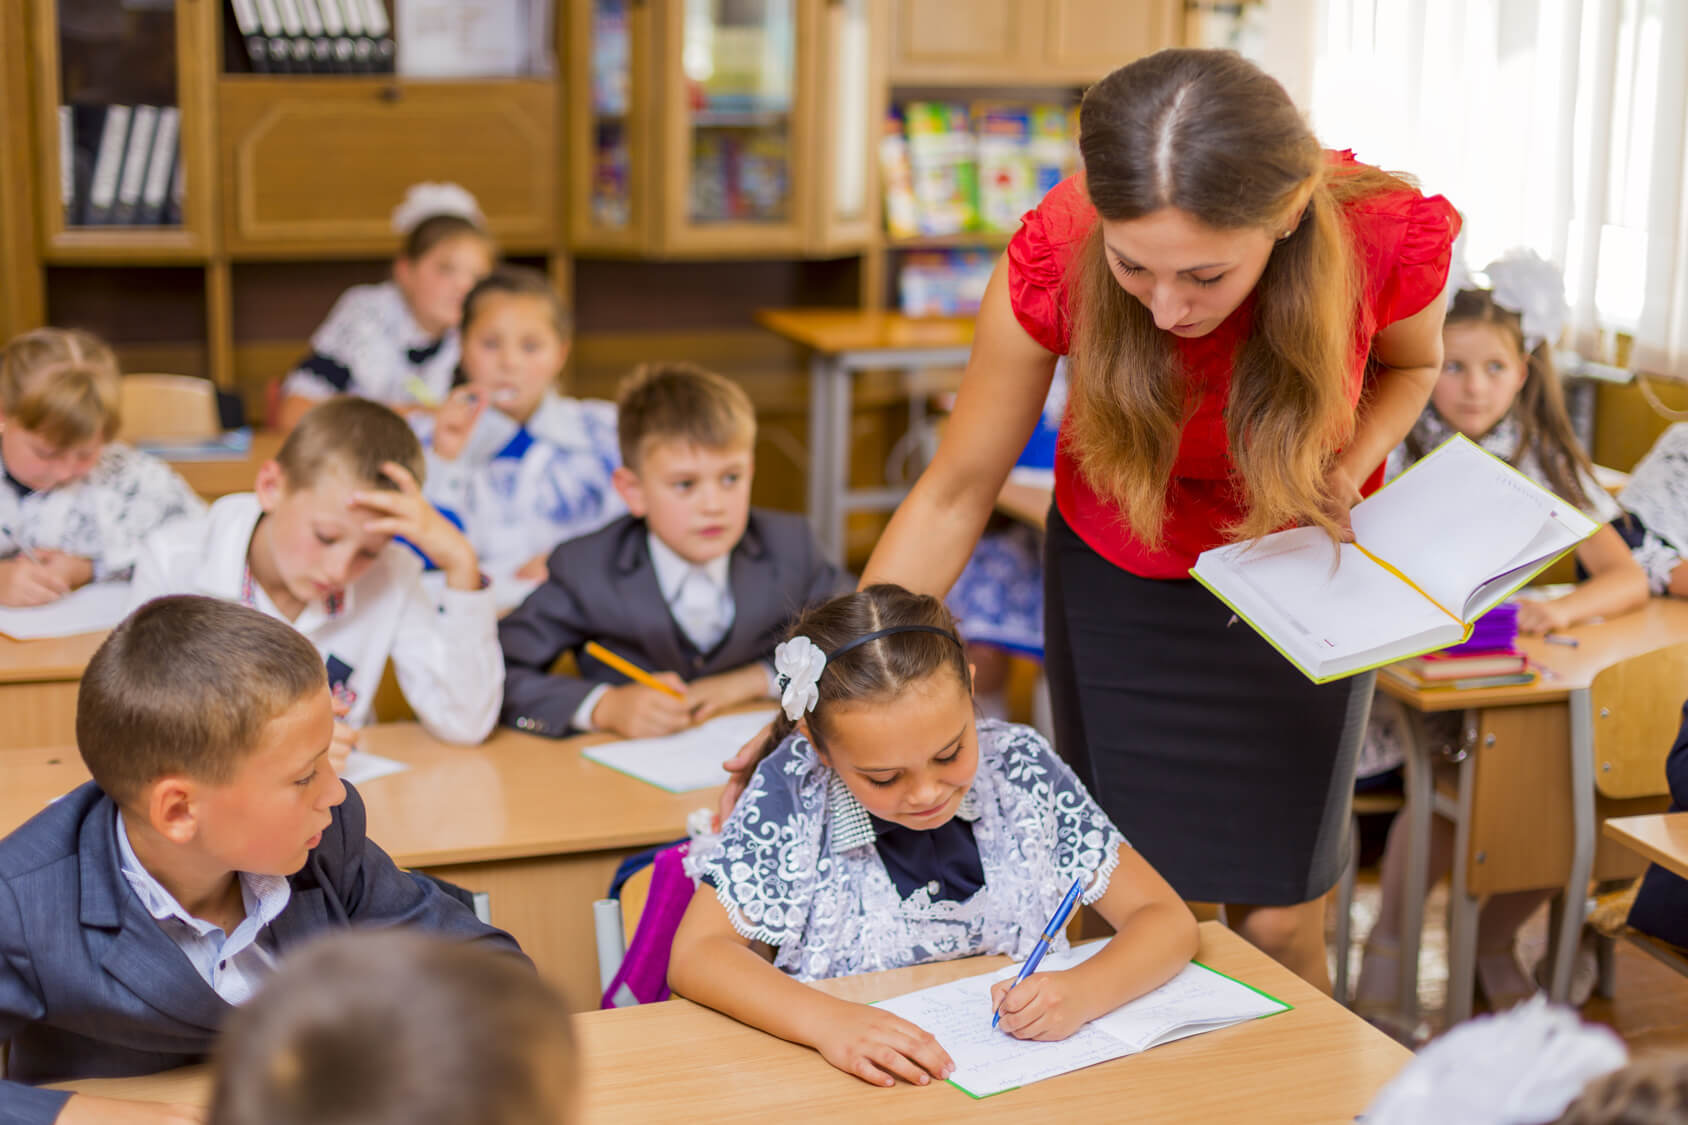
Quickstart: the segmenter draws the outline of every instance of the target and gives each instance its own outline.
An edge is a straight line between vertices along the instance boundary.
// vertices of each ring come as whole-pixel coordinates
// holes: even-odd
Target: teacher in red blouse
[[[1046,659],[1059,747],[1132,843],[1187,899],[1225,903],[1230,924],[1294,971],[1328,990],[1321,900],[1346,864],[1354,764],[1372,693],[1369,675],[1316,687],[1187,575],[1201,550],[1302,523],[1347,536],[1347,509],[1378,484],[1384,460],[1422,410],[1440,368],[1444,289],[1459,216],[1442,197],[1425,198],[1406,181],[1321,147],[1280,85],[1232,52],[1172,49],[1118,69],[1086,94],[1080,115],[1084,173],[1057,186],[1024,221],[988,284],[959,401],[936,458],[893,518],[863,577],[940,595],[956,580],[1042,407],[1058,356],[1067,355],[1071,382],[1046,548]]]

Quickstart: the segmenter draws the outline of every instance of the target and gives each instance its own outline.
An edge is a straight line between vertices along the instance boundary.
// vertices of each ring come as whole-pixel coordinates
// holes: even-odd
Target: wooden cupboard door
[[[1142,56],[1180,41],[1182,6],[1179,0],[1047,0],[1036,6],[1045,10],[1042,65],[1052,78],[1064,77],[1079,82],[1091,82]]]
[[[889,76],[893,83],[978,79],[997,82],[1014,81],[1016,71],[1024,69],[1021,0],[893,0],[890,49]]]
[[[556,86],[546,79],[487,82],[371,82],[367,79],[270,79],[238,77],[219,83],[221,153],[226,247],[232,256],[363,256],[392,254],[399,240],[390,227],[390,214],[411,184],[423,181],[453,181],[473,192],[502,251],[546,251],[552,245],[556,223]]]
[[[654,239],[650,208],[650,188],[655,175],[650,127],[654,117],[652,75],[651,4],[646,0],[567,0],[567,42],[568,218],[569,247],[577,252],[636,253],[649,249]]]
[[[877,151],[886,111],[883,52],[886,7],[884,0],[809,0],[816,10],[813,19],[819,33],[808,38],[814,49],[805,61],[805,79],[813,83],[813,125],[807,130],[810,150],[807,160],[814,191],[807,250],[815,255],[855,251],[873,242],[878,226],[880,187],[876,177]]]

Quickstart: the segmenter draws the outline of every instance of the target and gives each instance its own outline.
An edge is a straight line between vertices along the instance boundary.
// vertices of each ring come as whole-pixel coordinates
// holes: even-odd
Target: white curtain
[[[1310,114],[1321,139],[1331,147],[1353,148],[1361,160],[1414,174],[1428,191],[1446,194],[1466,218],[1462,255],[1476,269],[1513,245],[1530,247],[1562,266],[1573,311],[1570,344],[1588,358],[1611,362],[1613,336],[1632,335],[1631,367],[1688,378],[1688,101],[1688,0],[1316,0],[1316,38]]]

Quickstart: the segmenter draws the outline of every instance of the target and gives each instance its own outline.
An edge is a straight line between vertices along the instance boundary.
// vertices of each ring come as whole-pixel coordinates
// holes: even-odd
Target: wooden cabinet
[[[388,215],[410,185],[425,180],[458,182],[475,194],[495,238],[505,251],[546,251],[555,236],[557,205],[555,86],[551,81],[517,79],[477,82],[382,81],[363,77],[298,79],[293,78],[225,77],[218,87],[218,147],[223,195],[223,242],[231,257],[390,256],[395,244]]]
[[[884,0],[572,0],[570,7],[569,232],[575,252],[684,257],[784,257],[858,249],[873,238],[877,208],[871,151],[876,129],[877,47]]]
[[[1089,83],[1137,57],[1179,41],[1183,6],[1180,0],[891,0],[889,72],[892,83],[973,83],[990,86],[1038,83]]]

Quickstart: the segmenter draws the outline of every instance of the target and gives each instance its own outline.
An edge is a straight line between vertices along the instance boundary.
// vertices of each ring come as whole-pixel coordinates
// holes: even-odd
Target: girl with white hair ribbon
[[[457,330],[465,297],[472,286],[491,271],[497,252],[477,202],[467,190],[455,183],[420,183],[412,186],[392,214],[392,231],[403,239],[388,282],[354,286],[343,293],[312,337],[310,351],[285,380],[280,425],[287,430],[316,402],[341,393],[373,399],[402,412],[439,406],[450,390],[461,353]]]

